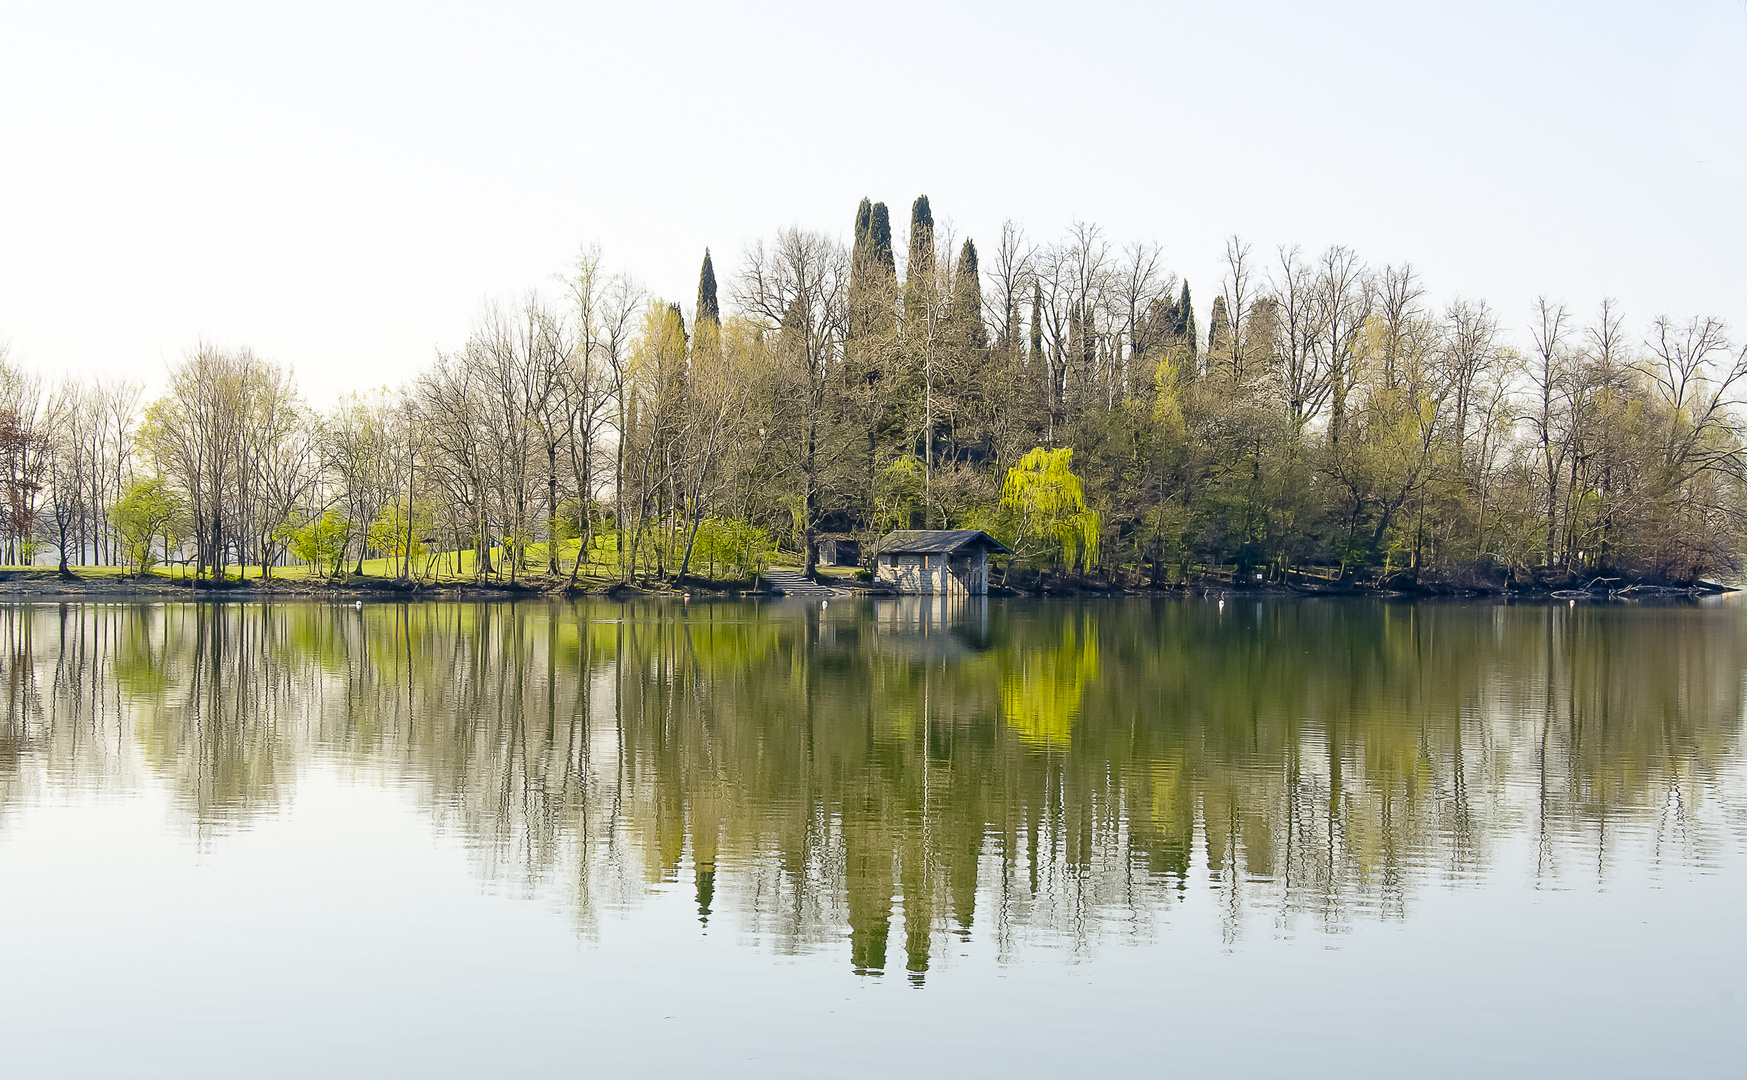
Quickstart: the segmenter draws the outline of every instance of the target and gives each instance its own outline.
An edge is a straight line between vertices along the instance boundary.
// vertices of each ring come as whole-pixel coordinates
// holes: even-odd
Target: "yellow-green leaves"
[[[293,556],[313,567],[317,575],[337,573],[349,543],[351,529],[350,524],[337,509],[329,509],[322,516],[309,520],[291,533],[290,549]]]
[[[1008,473],[1003,489],[1002,507],[1017,514],[1016,543],[1023,547],[1029,540],[1070,568],[1090,569],[1098,564],[1102,517],[1085,504],[1082,481],[1070,469],[1073,451],[1067,448],[1052,450],[1039,447],[1027,453]]]
[[[182,511],[181,501],[160,475],[130,483],[122,496],[111,509],[111,520],[121,538],[128,565],[143,574],[158,562],[152,546],[157,537],[164,536],[167,544],[175,521]]]

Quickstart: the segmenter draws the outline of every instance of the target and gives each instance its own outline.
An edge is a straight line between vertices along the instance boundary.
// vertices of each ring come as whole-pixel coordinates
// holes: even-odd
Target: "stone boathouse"
[[[904,594],[949,595],[986,595],[989,587],[989,558],[991,554],[1011,554],[1009,549],[981,529],[954,530],[899,530],[890,533],[880,540],[877,550],[876,578]]]

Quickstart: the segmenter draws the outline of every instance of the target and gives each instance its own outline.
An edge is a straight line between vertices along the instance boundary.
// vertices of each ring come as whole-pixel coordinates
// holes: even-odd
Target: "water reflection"
[[[469,838],[489,878],[560,895],[584,929],[663,882],[692,893],[704,927],[726,917],[782,952],[842,947],[858,973],[903,969],[919,981],[952,938],[986,935],[1005,957],[1034,940],[1080,948],[1104,936],[1149,935],[1199,878],[1217,894],[1228,937],[1258,918],[1336,932],[1358,917],[1403,917],[1416,891],[1483,878],[1520,846],[1544,881],[1593,880],[1624,858],[1696,865],[1739,842],[1742,799],[1723,777],[1737,766],[1746,643],[1733,607],[1645,609],[1303,602],[1005,603],[921,599],[818,606],[559,604],[13,606],[0,609],[0,652],[7,695],[0,731],[0,821],[65,786],[121,794],[158,784],[174,792],[182,819],[209,841],[290,804],[301,771],[321,765],[408,790],[438,826]]]

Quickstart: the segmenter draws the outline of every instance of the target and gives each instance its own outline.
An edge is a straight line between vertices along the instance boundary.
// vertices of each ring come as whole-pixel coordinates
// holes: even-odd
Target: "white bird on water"
[[[355,602],[355,609],[361,610],[363,606],[361,600]]]

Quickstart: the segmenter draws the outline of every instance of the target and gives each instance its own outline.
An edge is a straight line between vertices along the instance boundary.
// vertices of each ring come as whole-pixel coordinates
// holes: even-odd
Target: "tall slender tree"
[[[1211,309],[1207,353],[1210,371],[1222,361],[1227,361],[1229,373],[1234,377],[1237,373],[1236,364],[1231,361],[1233,350],[1233,339],[1224,294],[1215,296]]]
[[[716,277],[714,272],[710,251],[706,248],[700,276],[692,339],[692,353],[694,357],[715,359],[721,354],[721,316]]]
[[[988,335],[982,316],[981,283],[976,246],[968,237],[962,245],[959,258],[953,269],[951,318],[956,337],[960,339],[959,344],[979,349],[988,347]]]
[[[872,214],[870,228],[870,252],[875,263],[883,267],[885,273],[891,280],[896,280],[895,257],[889,210],[885,202],[875,202],[872,207]]]
[[[1179,340],[1186,348],[1186,355],[1188,359],[1187,371],[1199,371],[1198,333],[1193,308],[1189,283],[1185,280],[1182,285],[1181,292],[1176,309],[1176,321],[1175,333]]]
[[[720,309],[717,282],[713,267],[710,249],[706,248],[700,274],[695,321],[700,326],[705,320],[720,324]]]
[[[905,305],[906,335],[913,335],[912,328],[927,319],[929,303],[936,290],[935,275],[934,223],[927,195],[921,195],[913,202],[904,287]]]

